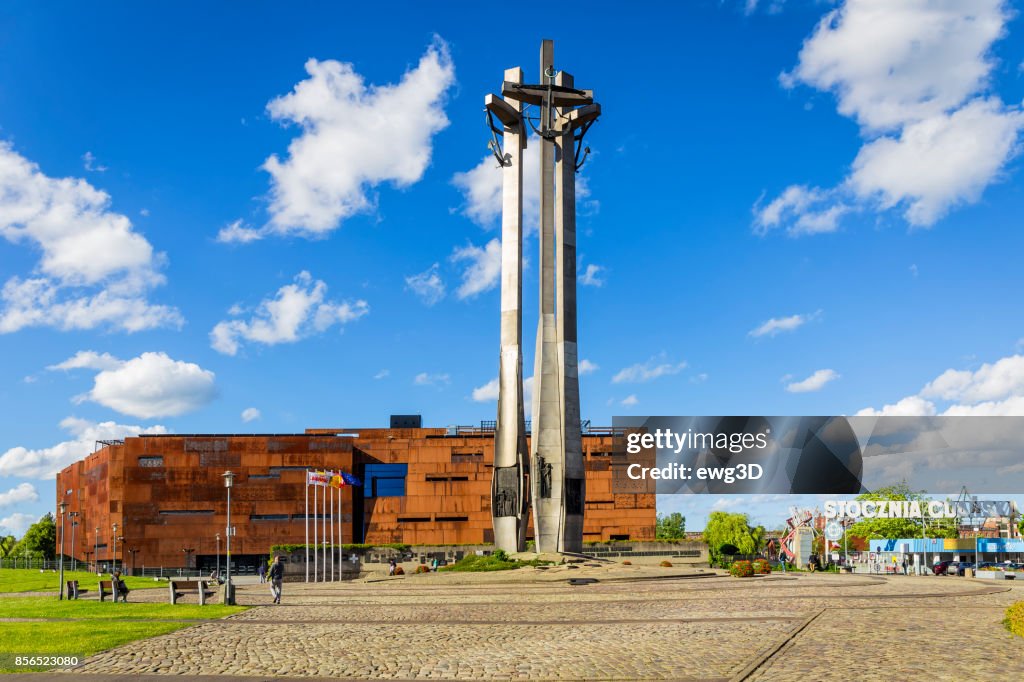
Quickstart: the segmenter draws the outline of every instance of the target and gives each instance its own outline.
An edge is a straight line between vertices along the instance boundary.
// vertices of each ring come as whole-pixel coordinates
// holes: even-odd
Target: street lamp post
[[[221,537],[218,532],[215,537],[216,537],[216,574],[219,581],[220,569],[220,543]]]
[[[226,579],[222,603],[226,605],[234,605],[234,594],[231,581],[231,541],[232,531],[230,515],[231,511],[231,491],[235,474],[230,471],[226,471],[223,476],[227,493],[226,522]]]
[[[76,557],[75,553],[76,549],[75,539],[76,535],[76,530],[78,523],[77,518],[80,512],[74,511],[69,513],[69,515],[72,519],[72,543],[71,547],[72,559],[72,572],[77,569]]]
[[[111,574],[117,567],[117,536],[118,524],[113,522],[112,527],[112,535],[111,540],[113,545],[112,552],[112,565]]]
[[[100,527],[98,525],[95,529],[95,551],[94,555],[95,567],[95,571],[98,575],[100,573],[99,568],[99,555],[98,551]]]
[[[59,505],[59,510],[61,518],[61,536],[60,547],[59,570],[59,600],[63,600],[64,596],[64,518],[67,506],[66,502],[61,502]]]

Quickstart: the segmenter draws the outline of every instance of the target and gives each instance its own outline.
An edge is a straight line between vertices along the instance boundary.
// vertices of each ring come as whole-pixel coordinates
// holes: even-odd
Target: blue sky
[[[177,432],[293,432],[309,427],[384,426],[390,413],[421,413],[429,426],[493,419],[498,335],[496,172],[487,156],[482,96],[500,88],[503,69],[520,64],[535,81],[540,39],[555,39],[555,63],[594,92],[605,113],[587,136],[594,152],[580,176],[579,287],[580,352],[593,369],[582,377],[582,412],[595,424],[610,424],[614,414],[852,414],[865,409],[907,413],[1024,414],[1021,235],[1024,50],[1019,2],[976,2],[731,2],[597,4],[585,19],[503,35],[500,13],[467,3],[289,4],[90,3],[4,3],[0,17],[0,356],[0,526],[16,532],[54,504],[53,472],[91,450],[94,439],[162,429]],[[532,368],[537,242],[526,239],[524,346]],[[773,526],[786,503],[766,499],[749,510]],[[708,502],[684,502],[694,528],[701,524]],[[683,501],[662,498],[662,510],[681,508]]]

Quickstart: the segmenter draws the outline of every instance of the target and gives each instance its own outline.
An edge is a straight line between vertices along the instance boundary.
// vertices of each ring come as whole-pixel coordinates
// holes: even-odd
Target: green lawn
[[[0,569],[0,593],[57,591],[59,583],[59,573],[47,571],[42,573],[37,569]],[[65,580],[78,580],[80,589],[87,589],[91,594],[95,594],[98,589],[99,578],[93,573],[85,571],[72,572],[65,569]],[[151,577],[124,577],[128,590],[162,587],[166,588],[166,581],[156,581]],[[101,579],[110,580],[110,574],[104,574]]]
[[[4,622],[0,625],[3,635],[0,639],[0,672],[38,671],[46,668],[15,667],[13,656],[46,654],[85,657],[136,640],[168,633],[192,625],[193,621],[217,619],[245,610],[249,607],[236,606],[156,603],[118,603],[90,600],[60,601],[52,597],[9,597],[0,597],[0,618],[82,619],[81,621],[51,620],[44,622]]]
[[[101,620],[94,620],[87,622],[64,622],[2,623],[3,635],[0,639],[0,673],[40,671],[46,669],[14,666],[14,655],[37,655],[44,654],[77,656],[81,660],[90,655],[136,640],[164,634],[186,627],[190,623]]]
[[[54,597],[0,597],[0,618],[29,618],[111,620],[216,619],[244,611],[248,607],[211,604],[203,606],[195,604],[145,603],[126,603],[100,602],[96,600],[58,600]]]

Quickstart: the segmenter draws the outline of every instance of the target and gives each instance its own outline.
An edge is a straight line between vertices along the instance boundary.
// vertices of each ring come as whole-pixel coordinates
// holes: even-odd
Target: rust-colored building
[[[342,470],[357,475],[364,486],[342,488],[341,541],[422,545],[491,543],[490,492],[495,433],[489,428],[446,427],[442,428],[309,429],[303,434],[269,435],[149,435],[97,443],[97,451],[57,474],[57,500],[68,503],[64,529],[67,553],[82,561],[108,564],[114,557],[129,568],[165,566],[209,569],[225,551],[226,495],[222,474],[229,470],[236,474],[232,491],[232,555],[237,566],[255,566],[274,545],[306,542],[306,469]],[[611,429],[591,429],[582,437],[586,468],[585,541],[654,539],[656,520],[654,485],[648,481],[630,481],[624,474],[626,465],[648,455],[629,456],[613,450]],[[308,514],[323,525],[322,507]]]

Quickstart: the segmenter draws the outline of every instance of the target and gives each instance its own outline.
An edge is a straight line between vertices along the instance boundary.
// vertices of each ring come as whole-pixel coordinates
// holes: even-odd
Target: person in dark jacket
[[[267,574],[271,587],[271,592],[274,598],[273,601],[276,604],[280,604],[282,589],[284,567],[281,561],[281,556],[277,555],[274,559]]]

